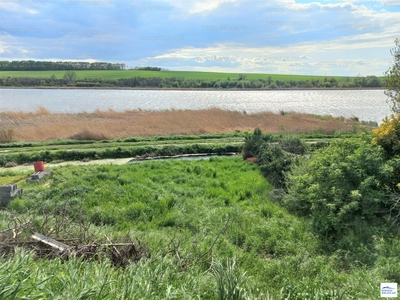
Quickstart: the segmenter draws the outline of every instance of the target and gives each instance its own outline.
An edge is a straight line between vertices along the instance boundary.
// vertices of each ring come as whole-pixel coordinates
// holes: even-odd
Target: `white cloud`
[[[25,7],[13,1],[6,1],[4,2],[0,2],[0,10],[12,12],[26,13],[31,15],[39,13],[38,12],[36,9],[30,8]]]
[[[238,2],[244,0],[207,0],[203,1],[177,0],[164,0],[172,6],[180,9],[191,15],[205,13],[213,11],[218,9],[221,5],[221,4]]]
[[[192,14],[200,13],[217,9],[220,5],[224,3],[235,2],[235,0],[209,0],[207,1],[203,1],[195,2],[194,5],[190,8],[189,12]]]
[[[319,76],[328,71],[335,72],[339,75],[354,75],[358,73],[365,75],[376,75],[381,76],[383,70],[387,69],[388,64],[386,60],[373,57],[374,53],[380,53],[380,57],[385,57],[393,45],[393,41],[386,35],[372,34],[356,35],[349,37],[344,37],[329,41],[311,42],[306,42],[282,46],[249,47],[242,45],[229,43],[225,44],[218,44],[206,47],[184,47],[156,57],[165,60],[172,59],[184,62],[192,61],[209,67],[217,62],[224,63],[218,66],[222,69],[232,67],[239,71],[255,72],[271,68],[277,72],[307,74],[319,73]],[[359,58],[351,58],[343,59],[344,54],[350,57],[354,56]],[[367,54],[369,48],[373,53]]]

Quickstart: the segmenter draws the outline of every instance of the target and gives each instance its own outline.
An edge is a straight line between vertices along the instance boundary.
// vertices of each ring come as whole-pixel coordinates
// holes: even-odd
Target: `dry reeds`
[[[43,107],[39,107],[35,113],[13,112],[7,112],[0,114],[0,130],[11,128],[20,141],[41,141],[70,138],[77,139],[91,139],[95,140],[121,138],[133,136],[146,136],[180,134],[194,134],[217,133],[240,131],[252,131],[258,126],[263,132],[276,133],[288,132],[295,133],[332,133],[336,131],[348,132],[354,130],[354,126],[361,124],[354,120],[323,117],[300,113],[286,112],[282,115],[269,112],[250,114],[232,111],[227,111],[216,108],[204,110],[180,110],[150,111],[134,110],[119,112],[111,109],[104,111],[97,110],[93,113],[63,114],[53,114]]]
[[[15,133],[14,129],[10,128],[1,128],[0,131],[0,143],[9,143],[13,142],[15,137]]]

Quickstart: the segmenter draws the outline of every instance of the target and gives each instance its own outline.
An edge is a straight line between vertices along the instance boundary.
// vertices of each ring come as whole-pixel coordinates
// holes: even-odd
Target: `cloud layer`
[[[350,0],[313,2],[309,1],[279,0],[274,2],[250,0],[209,0],[201,1],[167,0],[161,1],[89,0],[1,0],[0,5],[0,60],[30,59],[41,60],[78,60],[123,62],[131,67],[149,65],[178,70],[210,70],[214,71],[330,75],[375,75],[380,76],[392,63],[390,52],[395,38],[400,36],[400,2],[391,0],[365,1]]]

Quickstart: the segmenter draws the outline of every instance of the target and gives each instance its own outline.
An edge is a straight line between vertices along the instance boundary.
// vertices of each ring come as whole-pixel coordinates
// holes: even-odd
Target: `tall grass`
[[[45,108],[41,107],[34,113],[15,112],[11,111],[2,113],[1,118],[0,130],[9,128],[13,130],[18,141],[41,141],[83,137],[97,139],[104,137],[108,139],[125,138],[132,136],[146,136],[180,134],[203,134],[242,131],[251,131],[258,126],[263,132],[282,133],[282,127],[285,132],[300,133],[315,133],[354,132],[354,125],[361,126],[360,122],[331,118],[321,118],[311,115],[296,113],[291,113],[282,115],[269,112],[250,114],[227,111],[215,108],[206,110],[193,110],[145,111],[138,110],[119,112],[111,109],[104,111],[98,110],[92,113],[64,114],[52,114]]]
[[[400,262],[397,239],[377,237],[373,264],[367,267],[356,264],[349,268],[342,262],[343,256],[324,252],[317,237],[311,233],[308,221],[291,215],[267,198],[272,188],[262,177],[257,165],[246,163],[237,158],[214,158],[209,160],[189,161],[156,161],[120,166],[107,165],[101,166],[61,167],[54,170],[51,176],[38,183],[20,183],[25,192],[22,197],[11,202],[7,211],[0,211],[0,231],[9,227],[9,218],[14,215],[22,219],[33,215],[38,225],[43,223],[42,212],[60,216],[60,207],[65,207],[63,214],[73,221],[81,211],[93,227],[93,234],[100,243],[104,238],[104,233],[116,242],[128,234],[133,240],[137,237],[147,246],[150,256],[125,268],[114,268],[107,259],[89,263],[73,257],[67,261],[35,259],[31,253],[17,251],[13,257],[0,257],[0,286],[6,287],[3,298],[58,299],[273,299],[378,299],[380,282],[398,279],[398,267]]]
[[[15,133],[14,129],[10,128],[3,128],[5,129],[0,129],[0,143],[12,143],[15,139]]]

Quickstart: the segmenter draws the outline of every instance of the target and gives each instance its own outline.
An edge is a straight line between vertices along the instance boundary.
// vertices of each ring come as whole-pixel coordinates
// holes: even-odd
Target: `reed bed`
[[[52,113],[44,107],[39,107],[35,112],[7,111],[0,114],[0,131],[13,130],[13,141],[30,141],[35,142],[70,138],[81,139],[92,139],[96,140],[122,138],[133,136],[147,136],[177,134],[193,134],[222,133],[238,131],[251,131],[258,126],[263,132],[276,133],[317,133],[354,132],[355,128],[362,124],[354,119],[336,118],[329,116],[318,116],[309,114],[290,112],[282,112],[278,114],[267,112],[248,114],[244,112],[230,111],[214,108],[203,110],[174,110],[156,111],[128,110],[120,112],[111,109],[105,110],[97,110],[90,113],[86,112],[73,114],[63,113]]]

